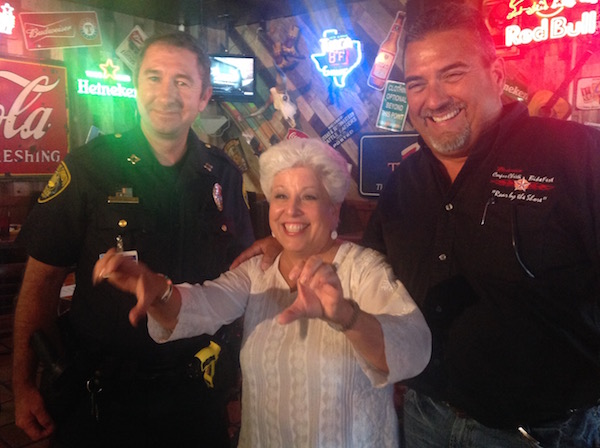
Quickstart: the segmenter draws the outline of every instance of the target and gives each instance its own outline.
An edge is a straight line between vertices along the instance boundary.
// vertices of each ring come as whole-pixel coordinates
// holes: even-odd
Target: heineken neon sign
[[[99,70],[85,70],[86,78],[81,78],[77,79],[77,93],[83,95],[132,98],[136,98],[136,91],[133,87],[126,85],[125,86],[121,83],[131,84],[131,78],[129,75],[118,73],[121,68],[113,63],[112,59],[108,58],[105,63],[98,64]]]
[[[317,69],[323,76],[332,78],[336,86],[341,87],[345,87],[346,79],[349,74],[359,65],[362,59],[362,49],[361,42],[351,38],[347,35],[340,35],[336,29],[328,29],[323,32],[320,42],[321,52],[312,54],[311,57]]]

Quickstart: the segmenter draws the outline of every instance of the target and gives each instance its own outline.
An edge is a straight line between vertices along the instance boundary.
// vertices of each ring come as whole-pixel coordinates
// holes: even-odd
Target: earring
[[[338,237],[338,233],[335,229],[331,232],[331,236],[330,234],[332,240],[336,240]]]

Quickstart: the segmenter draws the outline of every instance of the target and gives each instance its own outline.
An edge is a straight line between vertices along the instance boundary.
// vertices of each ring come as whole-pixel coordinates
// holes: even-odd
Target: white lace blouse
[[[278,269],[279,258],[265,273],[260,269],[260,257],[256,257],[202,286],[185,284],[177,285],[183,300],[177,326],[171,334],[150,318],[148,325],[151,336],[160,343],[205,333],[212,334],[222,326],[244,315],[244,332],[241,353],[242,383],[242,422],[239,447],[333,447],[398,447],[398,422],[393,403],[393,383],[417,375],[427,364],[430,354],[430,334],[422,315],[402,284],[395,279],[391,269],[379,253],[351,243],[342,243],[334,260],[346,298],[353,298],[363,310],[374,315],[382,325],[389,374],[385,375],[371,366],[355,351],[343,333],[337,332],[320,319],[303,319],[284,326],[277,323],[276,316],[294,301],[296,292],[292,293]]]

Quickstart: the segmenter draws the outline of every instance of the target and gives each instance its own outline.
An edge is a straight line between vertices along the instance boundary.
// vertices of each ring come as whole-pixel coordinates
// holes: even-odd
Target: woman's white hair
[[[310,167],[321,181],[333,204],[341,204],[348,191],[350,183],[350,177],[347,164],[343,157],[333,148],[318,138],[301,139],[296,137],[295,139],[285,140],[267,149],[259,158],[261,189],[270,203],[271,198],[273,179],[279,172],[296,167]]]

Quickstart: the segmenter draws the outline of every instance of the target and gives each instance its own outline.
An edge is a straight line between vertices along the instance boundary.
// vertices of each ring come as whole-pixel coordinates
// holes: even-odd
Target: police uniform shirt
[[[195,283],[214,278],[226,270],[233,259],[252,242],[253,238],[248,209],[243,197],[241,174],[224,153],[203,143],[190,130],[185,157],[176,166],[166,167],[159,164],[141,130],[137,128],[122,135],[102,136],[67,155],[43,192],[22,230],[22,236],[26,241],[29,255],[42,262],[57,266],[76,266],[76,288],[68,317],[81,345],[91,352],[106,352],[136,360],[143,365],[180,365],[188,361],[199,345],[196,339],[164,347],[152,342],[143,323],[134,328],[128,321],[128,313],[135,302],[135,297],[120,292],[108,284],[92,287],[92,269],[98,258],[121,240],[124,251],[136,251],[139,259],[155,271],[166,274],[175,282]]]

